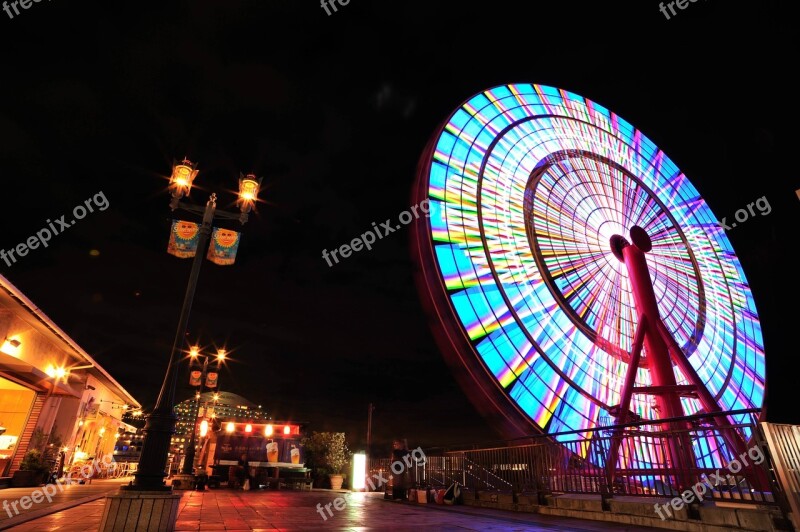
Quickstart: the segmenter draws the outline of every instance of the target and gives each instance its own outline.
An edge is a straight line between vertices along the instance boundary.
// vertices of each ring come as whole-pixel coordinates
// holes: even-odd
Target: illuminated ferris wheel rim
[[[570,132],[570,128],[587,127],[602,129],[603,134],[590,139],[582,146],[575,146],[575,138],[529,129],[522,133],[540,136],[541,144],[527,144],[527,156],[546,143],[547,147],[530,158],[538,165],[553,163],[559,152],[573,157],[579,154],[603,158],[620,167],[656,200],[670,219],[691,259],[691,267],[698,284],[698,317],[692,329],[700,331],[681,339],[682,347],[698,351],[694,359],[714,396],[731,405],[750,407],[763,401],[763,343],[752,297],[729,242],[719,229],[701,197],[667,156],[631,125],[601,106],[572,93],[538,85],[501,85],[473,96],[454,111],[434,135],[419,166],[417,199],[430,199],[435,213],[430,220],[423,220],[416,229],[423,236],[418,241],[426,293],[443,325],[456,364],[464,366],[473,382],[481,381],[480,373],[488,375],[513,409],[524,413],[536,427],[550,432],[550,420],[565,413],[552,404],[569,402],[575,394],[552,385],[528,389],[528,396],[555,394],[555,398],[537,414],[515,393],[527,370],[536,371],[537,357],[549,366],[560,381],[592,403],[605,409],[610,403],[574,380],[569,367],[575,360],[556,360],[548,354],[558,341],[551,337],[544,349],[541,336],[533,340],[527,330],[522,331],[530,341],[529,351],[498,369],[498,355],[479,350],[508,322],[492,309],[488,319],[479,313],[474,292],[483,290],[487,274],[499,289],[494,291],[509,307],[503,310],[520,326],[524,320],[509,299],[489,247],[498,243],[487,238],[485,184],[487,164],[492,161],[495,180],[503,178],[502,161],[492,152],[504,136],[527,122],[551,120],[550,128]],[[720,267],[720,277],[736,277],[742,286],[711,279],[710,292],[704,293],[710,255]],[[686,193],[697,206],[674,214],[662,199],[666,189],[669,203]],[[694,248],[704,239],[712,243],[699,265]],[[742,323],[738,323],[743,308],[748,312],[745,348],[741,348]],[[482,385],[483,392],[497,411],[503,400]],[[574,412],[561,424],[568,428],[587,428],[585,421],[576,424]],[[507,110],[509,102],[519,105],[508,112],[502,128],[491,122]],[[481,260],[472,272],[458,269],[477,258]],[[614,140],[619,151],[609,151],[609,145],[602,142],[604,135]],[[705,326],[705,297],[710,303],[709,328]],[[730,386],[749,388],[730,397]],[[485,120],[481,113],[496,108],[501,110]],[[531,166],[522,169],[528,182],[535,168]],[[585,413],[596,425],[597,411]],[[488,291],[480,304],[492,305]],[[513,161],[522,166],[528,161],[520,156]],[[472,208],[478,215],[477,221],[468,218]],[[723,356],[714,352],[723,341]],[[730,302],[727,309],[718,304],[721,299]],[[522,223],[525,242],[532,243]],[[512,147],[502,152],[513,159]],[[704,372],[710,367],[716,368],[711,376]],[[470,121],[479,123],[469,133]],[[474,223],[476,231],[466,228],[467,223]],[[592,410],[586,403],[574,407]],[[511,365],[520,361],[521,372]],[[560,293],[548,287],[551,296]],[[506,345],[514,343],[509,333]],[[718,368],[725,367],[724,376],[719,374]],[[484,135],[484,129],[491,129],[491,135]],[[600,367],[608,376],[611,369]],[[505,280],[515,271],[507,270]],[[715,333],[709,341],[708,329]],[[472,310],[464,306],[467,298]],[[683,231],[688,222],[690,233]],[[745,376],[736,364],[744,367]]]

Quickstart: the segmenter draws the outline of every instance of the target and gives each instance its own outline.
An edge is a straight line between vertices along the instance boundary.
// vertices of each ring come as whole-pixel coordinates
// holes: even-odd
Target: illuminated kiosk
[[[255,422],[247,422],[219,420],[219,430],[201,430],[201,436],[209,435],[203,442],[201,452],[201,467],[210,475],[216,476],[220,482],[228,482],[231,477],[230,467],[238,467],[243,456],[249,466],[257,471],[253,478],[257,484],[280,487],[280,480],[290,483],[305,479],[309,470],[305,466],[305,449],[302,442],[307,434],[307,423],[277,421]]]
[[[412,202],[430,201],[430,218],[416,221],[411,242],[418,265],[417,280],[440,347],[469,398],[507,438],[572,431],[589,434],[599,426],[762,408],[765,385],[763,340],[755,304],[738,259],[712,211],[677,166],[643,134],[607,108],[568,91],[539,85],[520,84],[495,87],[469,98],[441,125],[426,147],[419,164]],[[706,456],[736,457],[745,449],[751,430],[731,428],[747,414],[711,417],[720,436],[691,443],[685,434],[669,440],[668,447],[630,457],[615,444],[594,464],[607,470],[610,485],[616,470],[636,459],[638,468],[685,470]],[[691,478],[663,477],[672,486],[687,486]],[[688,428],[685,423],[652,423],[663,430]]]

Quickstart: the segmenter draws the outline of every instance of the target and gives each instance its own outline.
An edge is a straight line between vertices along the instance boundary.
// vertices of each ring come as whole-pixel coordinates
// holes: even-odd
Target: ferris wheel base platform
[[[464,491],[464,505],[475,508],[493,509],[616,523],[640,527],[649,527],[696,532],[722,532],[728,530],[778,531],[792,530],[792,526],[785,521],[779,509],[773,506],[755,506],[751,503],[709,501],[698,507],[692,517],[686,507],[679,510],[670,509],[673,517],[662,520],[654,510],[654,504],[669,505],[671,499],[661,498],[626,496],[616,496],[606,502],[608,510],[603,509],[604,503],[598,495],[568,494],[548,496],[547,505],[539,504],[536,495],[489,492],[475,492]]]

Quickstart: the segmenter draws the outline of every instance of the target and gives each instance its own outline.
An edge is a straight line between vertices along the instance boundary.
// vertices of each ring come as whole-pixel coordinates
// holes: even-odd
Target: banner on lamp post
[[[217,387],[218,379],[218,373],[216,372],[208,372],[206,378],[206,380],[205,387],[210,388],[215,388]]]
[[[190,377],[189,382],[190,386],[196,387],[201,385],[202,381],[202,372],[199,370],[194,370],[190,372]]]
[[[240,233],[235,231],[214,227],[211,240],[206,258],[217,265],[230,265],[234,264],[240,240]]]
[[[199,238],[199,226],[197,223],[178,220],[173,220],[171,228],[167,252],[179,258],[191,258],[196,255]]]

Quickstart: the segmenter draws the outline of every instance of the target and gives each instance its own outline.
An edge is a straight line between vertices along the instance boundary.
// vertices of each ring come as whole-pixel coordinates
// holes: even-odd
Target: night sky
[[[369,401],[375,403],[373,436],[378,442],[404,435],[413,446],[484,442],[496,438],[451,375],[436,346],[413,281],[407,228],[331,268],[320,256],[408,208],[418,159],[434,129],[465,99],[492,86],[518,81],[558,86],[599,102],[643,131],[680,166],[720,219],[766,195],[773,211],[767,216],[754,216],[728,234],[748,276],[762,320],[768,368],[769,419],[800,424],[796,407],[798,190],[796,85],[790,82],[797,67],[797,22],[775,2],[698,1],[666,20],[655,1],[575,2],[351,1],[329,17],[315,0],[137,2],[124,7],[102,2],[56,0],[36,3],[12,19],[0,12],[2,75],[0,86],[0,168],[3,190],[1,247],[8,250],[101,191],[110,203],[10,266],[0,262],[0,272],[20,288],[149,409],[154,404],[172,344],[191,262],[166,254],[171,214],[167,186],[173,158],[189,157],[201,166],[191,200],[203,204],[211,191],[219,195],[219,207],[233,210],[239,171],[265,177],[258,211],[245,226],[237,263],[230,268],[203,262],[187,338],[231,349],[233,359],[220,378],[221,387],[263,405],[275,418],[308,421],[312,430],[345,430],[354,449],[364,444]]]

